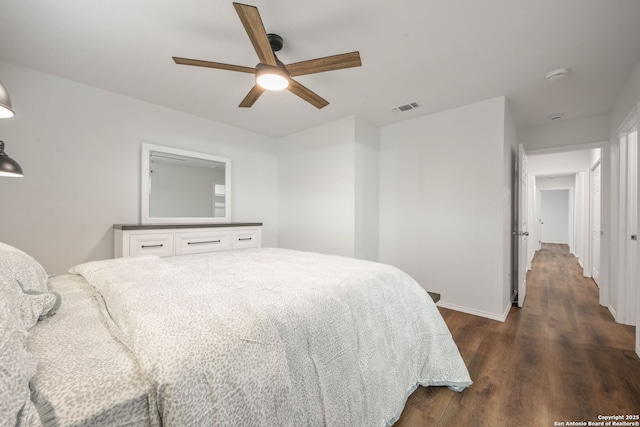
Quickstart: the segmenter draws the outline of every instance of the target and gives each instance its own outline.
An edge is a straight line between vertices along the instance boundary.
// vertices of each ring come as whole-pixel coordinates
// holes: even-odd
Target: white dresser
[[[114,248],[115,258],[146,255],[169,256],[244,249],[261,247],[261,229],[262,223],[213,223],[209,224],[114,224]]]

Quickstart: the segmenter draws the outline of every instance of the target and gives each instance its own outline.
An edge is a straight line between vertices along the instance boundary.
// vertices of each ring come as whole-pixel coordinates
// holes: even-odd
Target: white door
[[[526,291],[526,279],[528,251],[528,220],[527,198],[528,193],[527,188],[528,181],[527,166],[527,158],[525,150],[522,144],[519,145],[518,170],[518,229],[517,233],[518,247],[518,269],[517,273],[518,293],[518,306],[523,307]]]
[[[591,215],[592,215],[592,228],[591,233],[592,257],[591,261],[592,269],[592,277],[599,287],[600,261],[601,212],[601,166],[599,162],[592,170],[592,177],[591,181],[592,189],[592,198],[593,202]]]

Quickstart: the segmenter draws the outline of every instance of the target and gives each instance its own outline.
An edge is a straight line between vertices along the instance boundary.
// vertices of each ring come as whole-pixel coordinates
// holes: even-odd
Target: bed
[[[191,426],[390,426],[398,419],[408,396],[419,386],[445,386],[461,392],[473,382],[440,314],[427,293],[410,276],[389,265],[343,257],[275,248],[265,248],[163,258],[148,256],[95,261],[75,266],[66,274],[48,278],[40,265],[28,255],[11,246],[0,244],[0,326],[2,334],[0,363],[0,425]]]

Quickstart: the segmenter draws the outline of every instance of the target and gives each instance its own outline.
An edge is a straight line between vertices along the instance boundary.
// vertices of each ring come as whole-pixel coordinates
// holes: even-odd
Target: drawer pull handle
[[[246,238],[240,238],[237,240],[242,241],[249,241],[253,239],[250,237]]]
[[[212,243],[221,243],[221,240],[213,240],[209,241],[205,241],[193,242],[189,242],[186,244],[191,245],[203,244]]]
[[[141,245],[141,248],[145,249],[146,248],[150,248],[163,247],[163,244],[158,244],[154,245]]]

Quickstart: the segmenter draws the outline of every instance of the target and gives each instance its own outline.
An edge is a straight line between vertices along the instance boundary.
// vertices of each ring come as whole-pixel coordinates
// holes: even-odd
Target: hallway
[[[582,277],[582,269],[565,244],[544,244],[533,259],[532,270],[527,273],[527,295],[523,309],[513,306],[505,323],[440,308],[441,312],[467,365],[474,384],[462,393],[454,393],[444,388],[418,388],[409,398],[402,416],[395,426],[559,426],[571,422],[599,422],[599,415],[640,415],[640,361],[634,350],[635,328],[615,323],[609,311],[598,304],[598,289],[593,279]]]

